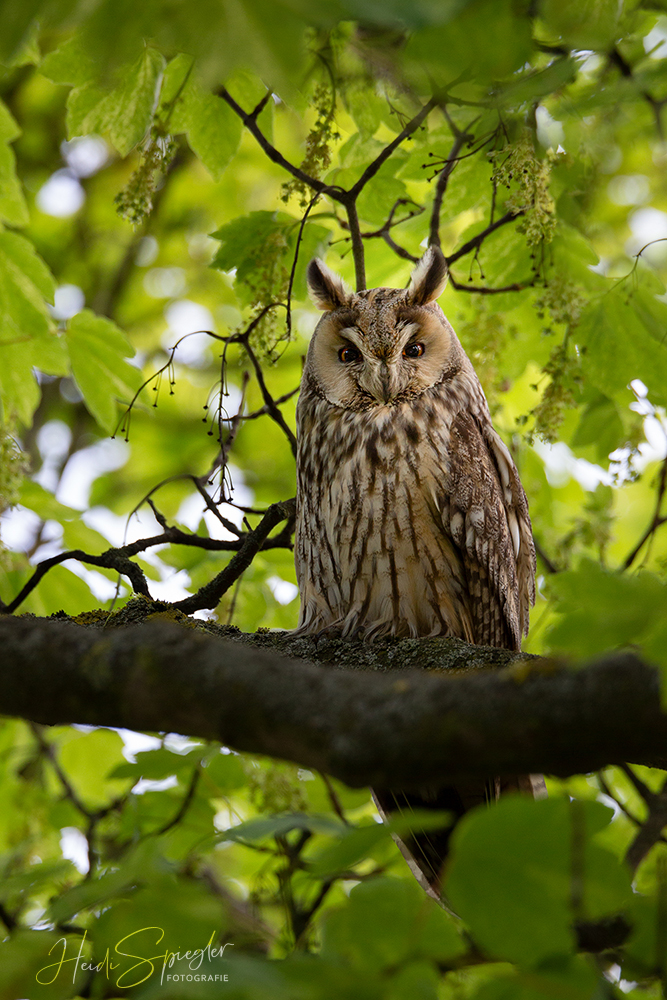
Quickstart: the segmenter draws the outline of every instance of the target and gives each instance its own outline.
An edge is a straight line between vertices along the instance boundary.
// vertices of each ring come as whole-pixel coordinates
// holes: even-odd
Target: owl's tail
[[[448,824],[438,829],[413,833],[394,837],[399,848],[415,877],[429,895],[441,900],[441,885],[445,863],[449,852],[449,842],[455,826],[465,813],[478,806],[492,803],[503,795],[513,792],[531,795],[536,798],[546,797],[546,789],[542,775],[522,775],[487,779],[472,779],[433,791],[416,793],[381,789],[373,789],[373,797],[382,818],[387,822],[399,814],[409,820],[410,813],[417,811],[444,811],[449,813],[451,818]]]

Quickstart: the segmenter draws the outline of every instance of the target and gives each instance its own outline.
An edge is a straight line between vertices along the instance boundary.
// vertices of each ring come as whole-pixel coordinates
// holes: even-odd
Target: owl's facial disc
[[[438,307],[419,307],[408,305],[401,300],[381,303],[355,297],[349,306],[331,311],[320,322],[312,343],[309,365],[327,399],[335,405],[356,410],[395,404],[420,394],[442,380],[443,371],[451,366],[452,341],[451,330]]]

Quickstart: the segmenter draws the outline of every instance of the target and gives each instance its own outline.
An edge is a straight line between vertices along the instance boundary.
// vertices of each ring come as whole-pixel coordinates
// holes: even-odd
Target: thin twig
[[[555,574],[559,572],[559,569],[546,553],[539,542],[535,538],[533,538],[536,554],[543,564],[546,571],[550,574]]]
[[[286,301],[286,331],[288,339],[291,335],[291,322],[292,310],[291,306],[293,287],[298,260],[300,247],[306,222],[311,211],[319,199],[320,194],[316,193],[311,200],[306,208],[299,227],[289,280]]]
[[[163,826],[151,833],[151,836],[159,836],[164,834],[177,825],[182,820],[194,798],[195,794],[201,776],[200,767],[195,767],[185,795],[179,807],[171,820],[167,821]]]
[[[247,336],[243,341],[243,345],[253,366],[259,387],[268,413],[274,421],[284,432],[289,442],[293,454],[296,456],[297,444],[295,435],[287,423],[276,402],[268,391],[261,366],[249,342]]]
[[[336,814],[346,826],[350,825],[344,813],[341,803],[330,779],[324,772],[319,772],[325,786],[333,809]]]
[[[667,487],[667,455],[663,460],[661,468],[654,513],[651,521],[648,527],[637,544],[626,558],[621,568],[621,572],[629,569],[644,545],[651,539],[654,534],[663,524],[667,523],[667,516],[661,516],[661,510],[663,501]]]
[[[249,114],[245,112],[224,87],[220,87],[217,93],[223,99],[238,116],[254,137],[269,159],[281,167],[315,191],[335,197],[331,188],[317,179],[307,174],[300,168],[290,162],[266,139],[258,125],[255,112]]]
[[[0,605],[0,613],[11,614],[19,607],[48,571],[56,565],[71,559],[103,568],[112,569],[129,578],[135,592],[152,599],[142,569],[128,557],[159,545],[174,544],[200,548],[210,551],[227,551],[239,553],[246,550],[246,543],[251,536],[256,537],[254,532],[247,533],[239,532],[235,525],[223,518],[223,524],[239,537],[232,539],[217,539],[188,533],[177,527],[170,526],[160,534],[147,538],[143,538],[119,548],[111,548],[96,557],[79,550],[70,550],[45,560],[38,564],[32,576],[10,604]],[[291,548],[290,540],[286,530],[273,538],[266,538],[261,548]],[[282,507],[279,503],[273,507]]]
[[[487,286],[477,286],[463,282],[459,282],[449,271],[449,281],[453,287],[457,290],[473,293],[488,294],[498,294],[521,291],[532,286],[533,282],[519,283],[514,283],[510,285],[495,288]]]
[[[438,177],[430,222],[429,245],[441,247],[440,231],[440,216],[442,203],[450,177],[456,163],[460,150],[470,137],[466,132],[457,132],[452,148]]]
[[[649,814],[627,850],[625,857],[626,862],[634,873],[655,844],[663,839],[662,832],[667,825],[667,778],[659,793],[651,793],[651,799],[647,800],[649,807]]]
[[[656,793],[651,790],[627,763],[621,763],[618,768],[624,773],[640,796],[646,802],[649,807],[656,797]]]

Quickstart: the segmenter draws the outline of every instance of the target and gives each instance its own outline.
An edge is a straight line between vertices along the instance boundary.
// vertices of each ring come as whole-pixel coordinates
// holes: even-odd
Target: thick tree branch
[[[543,772],[564,775],[591,771],[626,760],[664,768],[667,764],[667,716],[661,712],[657,671],[629,653],[612,654],[578,671],[527,656],[446,639],[382,641],[371,645],[349,640],[297,638],[283,632],[244,636],[232,629],[181,627],[165,620],[164,606],[154,605],[162,619],[127,628],[88,627],[29,617],[0,619],[3,670],[0,674],[0,712],[47,724],[83,723],[153,731],[172,731],[223,742],[239,750],[272,755],[330,774],[353,786],[371,785],[410,788],[439,784],[457,777],[505,773]]]

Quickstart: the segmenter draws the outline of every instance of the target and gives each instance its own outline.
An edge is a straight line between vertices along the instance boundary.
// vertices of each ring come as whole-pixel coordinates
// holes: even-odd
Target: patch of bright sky
[[[43,212],[54,217],[65,218],[74,214],[83,206],[85,199],[85,192],[79,181],[69,169],[60,169],[53,174],[38,191],[36,197],[37,207]]]
[[[85,297],[82,289],[75,285],[71,284],[66,284],[56,288],[54,299],[54,305],[48,307],[53,317],[57,320],[66,320],[71,318],[82,310],[85,304]]]
[[[192,367],[201,367],[209,362],[211,355],[211,348],[215,341],[203,331],[215,331],[215,323],[212,315],[206,307],[187,299],[181,299],[169,304],[165,309],[164,314],[169,327],[161,339],[162,345],[168,352],[180,338],[185,338],[178,345],[174,360]]]
[[[629,478],[633,471],[640,471],[652,462],[660,461],[667,456],[667,419],[653,407],[648,398],[649,391],[639,378],[630,383],[637,399],[629,407],[644,416],[643,427],[645,440],[639,444],[637,452],[633,453],[630,449],[620,449],[610,454],[611,463],[608,471],[598,465],[576,457],[563,441],[552,445],[537,441],[533,446],[544,463],[547,479],[553,486],[564,486],[572,477],[586,490],[594,490],[598,484],[617,484]]]
[[[156,737],[126,729],[118,729],[117,731],[124,742],[123,753],[128,762],[136,763],[136,754],[150,750],[158,749],[161,745],[161,740]]]
[[[137,266],[144,267],[150,266],[155,260],[159,252],[159,245],[157,239],[153,236],[148,235],[141,238],[138,243],[135,253],[135,262]]]
[[[660,264],[664,262],[667,257],[667,242],[654,242],[663,241],[667,238],[667,213],[652,207],[643,207],[630,214],[628,221],[633,235],[626,243],[625,250],[629,257],[635,256],[645,246],[642,255],[649,263]]]
[[[572,54],[577,58],[582,60],[579,69],[580,73],[588,75],[595,74],[602,64],[602,58],[599,54],[589,50],[578,50]]]
[[[267,579],[267,583],[276,601],[282,605],[286,605],[295,600],[298,595],[298,587],[292,583],[277,576],[272,576]]]
[[[613,203],[620,206],[643,205],[650,197],[650,187],[648,177],[642,174],[623,175],[619,174],[610,179],[607,186],[608,196]]]
[[[540,105],[536,111],[537,133],[538,141],[546,148],[560,151],[564,151],[563,144],[565,141],[565,135],[563,126],[561,122],[553,118],[549,111],[545,107]]]
[[[659,17],[655,25],[643,39],[644,48],[646,53],[650,53],[650,57],[657,60],[667,58],[667,18],[663,17]]]
[[[88,177],[93,175],[105,165],[109,156],[109,148],[101,137],[94,135],[89,135],[75,138],[61,143],[60,151],[71,173],[78,177]]]
[[[88,506],[90,493],[94,481],[102,475],[120,468],[126,464],[130,454],[130,447],[124,440],[105,438],[86,448],[79,450],[68,460],[57,488],[56,497],[62,504],[82,510]]]
[[[147,294],[154,298],[175,298],[183,294],[186,288],[186,278],[184,269],[177,266],[165,268],[151,268],[144,277],[143,285]]]
[[[70,860],[81,873],[87,873],[89,869],[88,846],[87,840],[82,831],[74,827],[65,827],[61,829],[60,844],[61,851],[63,858]]]
[[[55,217],[66,218],[76,213],[83,205],[86,195],[79,179],[91,176],[104,166],[108,158],[108,147],[100,137],[94,135],[76,138],[61,144],[61,153],[67,166],[54,172],[37,192],[36,199],[37,207],[44,213]]]

